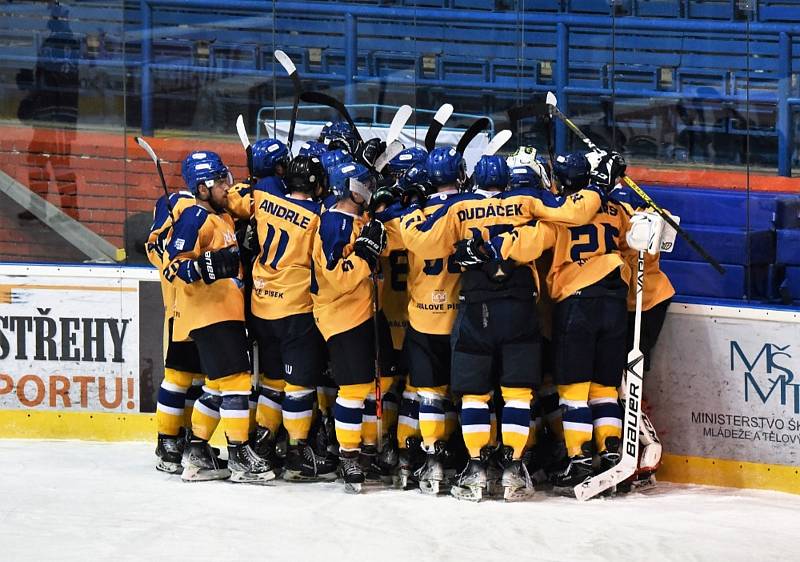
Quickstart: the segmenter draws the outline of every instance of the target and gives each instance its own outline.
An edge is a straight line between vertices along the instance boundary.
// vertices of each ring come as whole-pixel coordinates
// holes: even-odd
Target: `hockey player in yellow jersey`
[[[626,302],[630,272],[618,249],[628,226],[628,217],[624,208],[604,195],[599,212],[586,224],[571,227],[545,223],[523,227],[496,237],[490,245],[503,258],[520,259],[540,254],[544,248],[553,247],[553,262],[546,281],[555,304],[553,324],[555,376],[563,409],[563,425],[570,464],[555,480],[556,490],[569,494],[574,486],[593,476],[592,457],[595,450],[599,453],[602,471],[619,462],[621,415],[617,391],[626,362]],[[583,152],[558,156],[553,165],[554,173],[566,198],[579,199],[590,179],[591,164]]]
[[[314,318],[327,344],[333,376],[339,387],[334,410],[336,434],[340,449],[340,469],[348,491],[358,491],[365,478],[360,458],[363,451],[365,464],[370,464],[377,453],[376,445],[378,441],[375,394],[376,343],[380,346],[381,374],[388,373],[390,367],[384,359],[391,350],[391,339],[385,317],[379,313],[377,331],[373,315],[373,287],[371,275],[386,244],[386,232],[378,219],[367,222],[365,210],[372,196],[375,179],[365,167],[358,163],[345,163],[335,168],[329,178],[329,185],[338,202],[322,214],[313,250],[315,288],[312,292]],[[380,376],[381,390],[385,392],[392,383],[391,376]],[[376,331],[379,335],[380,342],[375,341]]]
[[[336,465],[328,458],[317,454],[307,441],[311,427],[317,387],[328,362],[325,343],[314,321],[312,295],[315,288],[312,273],[312,252],[320,221],[320,203],[326,184],[325,172],[317,156],[298,156],[290,164],[284,182],[276,178],[265,178],[254,185],[253,194],[260,250],[253,269],[252,327],[259,344],[260,363],[269,380],[284,379],[286,383],[281,407],[284,425],[290,437],[283,477],[293,481],[333,480],[336,476]],[[260,443],[268,439],[265,432],[274,432],[274,422],[260,412],[257,417],[256,441]]]
[[[245,182],[236,184],[229,191],[225,209],[237,219],[237,238],[240,242],[240,251],[245,269],[244,281],[245,287],[245,314],[250,340],[255,340],[256,329],[253,325],[253,303],[259,298],[253,291],[253,271],[257,267],[256,258],[260,251],[258,234],[256,199],[259,184],[281,184],[290,162],[289,148],[282,141],[270,138],[258,140],[252,147],[250,165],[253,176]],[[260,347],[255,347],[259,355],[258,368],[258,388],[253,390],[250,398],[251,420],[251,431],[250,444],[257,454],[267,460],[277,472],[284,461],[276,452],[276,440],[282,424],[282,407],[285,383],[282,375],[283,367],[281,361],[269,360],[275,358],[274,350],[269,353]],[[266,228],[263,215],[261,231]]]
[[[669,279],[660,268],[660,253],[654,254],[646,253],[645,258],[645,272],[641,327],[640,349],[644,357],[644,367],[646,371],[650,369],[651,351],[656,343],[665,319],[667,310],[675,291]],[[610,194],[611,198],[623,204],[631,216],[638,211],[646,211],[648,207],[644,200],[627,187],[617,184]],[[612,152],[600,165],[610,169],[608,174],[611,178],[610,184],[615,185],[616,180],[625,172],[625,163],[621,158]],[[632,285],[628,295],[628,347],[631,347],[633,339],[633,327],[635,304],[635,286]],[[631,269],[635,269],[638,252],[625,245],[621,247],[623,257]],[[616,159],[610,163],[605,162],[613,158]]]
[[[170,473],[182,472],[181,459],[184,444],[185,428],[190,427],[191,414],[195,400],[202,394],[203,377],[195,342],[176,342],[172,340],[175,288],[162,274],[160,280],[165,311],[164,326],[164,377],[159,388],[156,414],[158,437],[156,452],[157,460],[156,469]],[[173,228],[173,220],[177,220],[185,209],[195,204],[194,196],[188,190],[160,197],[155,206],[152,224],[146,245],[146,254],[151,264],[162,272],[167,264],[165,260],[165,248]],[[192,161],[191,156],[184,160],[184,166]]]
[[[185,168],[187,182],[195,194],[196,204],[184,210],[177,222],[166,249],[169,262],[163,275],[176,287],[173,337],[175,341],[193,340],[196,344],[205,381],[203,394],[196,403],[192,416],[192,426],[182,460],[184,481],[232,478],[232,481],[262,483],[275,477],[270,466],[254,452],[248,443],[249,419],[250,369],[244,320],[244,300],[241,281],[242,269],[231,216],[225,212],[227,192],[232,182],[228,170],[218,156],[211,152],[191,154],[191,161]],[[223,468],[212,452],[208,442],[221,420],[228,443],[228,468]]]
[[[445,460],[455,452],[448,450],[448,441],[455,427],[455,411],[450,400],[451,358],[450,336],[458,308],[461,268],[453,261],[449,249],[436,257],[421,257],[413,251],[408,253],[409,267],[408,283],[409,291],[409,327],[406,334],[405,351],[409,367],[409,382],[416,389],[419,403],[419,426],[426,458],[424,463],[413,474],[422,492],[437,495],[445,478]],[[411,171],[413,185],[406,186],[405,194],[407,201],[414,191],[422,206],[422,213],[428,217],[466,199],[479,199],[483,196],[459,191],[467,175],[463,158],[442,164],[442,153],[447,159],[451,148],[438,148],[433,150],[421,169]],[[400,482],[408,479],[401,462]],[[408,458],[413,461],[414,450],[408,450]],[[404,241],[408,230],[403,228]],[[453,420],[446,419],[452,411]]]
[[[478,317],[467,316],[470,322],[456,322],[452,338],[453,352],[453,392],[462,395],[461,426],[471,459],[460,480],[468,490],[462,497],[478,500],[487,484],[485,472],[492,441],[490,403],[492,384],[491,370],[496,346],[523,349],[534,354],[533,358],[502,362],[504,372],[499,379],[508,411],[504,418],[516,420],[506,426],[504,443],[511,451],[504,450],[508,482],[520,482],[516,476],[522,469],[520,460],[529,436],[531,391],[539,376],[539,330],[536,323],[535,302],[537,279],[535,269],[527,264],[519,268],[511,264],[514,275],[500,283],[487,284],[483,271],[469,271],[469,277],[462,276],[461,296],[470,302],[460,310],[477,310]],[[578,225],[595,214],[601,203],[601,195],[597,189],[585,189],[580,198],[562,199],[541,188],[541,178],[532,168],[526,168],[524,172],[536,178],[535,186],[519,188],[494,197],[463,199],[426,217],[422,211],[411,209],[403,219],[404,240],[409,251],[428,260],[451,251],[456,243],[466,238],[486,240],[497,234],[540,217]],[[503,295],[492,307],[507,308],[498,316],[507,316],[507,322],[485,323],[492,335],[484,341],[476,341],[474,334],[486,328],[474,331],[469,328],[476,323],[482,326],[480,311],[485,299],[494,300],[494,290]],[[456,376],[465,378],[462,386],[457,385]],[[524,297],[522,304],[510,302],[519,297]],[[457,331],[465,329],[460,339]]]

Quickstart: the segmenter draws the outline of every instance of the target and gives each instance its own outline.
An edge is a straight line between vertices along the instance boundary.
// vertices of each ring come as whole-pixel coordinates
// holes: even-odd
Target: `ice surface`
[[[496,500],[473,504],[446,497],[423,497],[419,492],[374,488],[359,496],[346,495],[341,484],[278,483],[265,487],[220,482],[187,484],[155,470],[152,444],[25,441],[0,441],[3,475],[0,479],[0,560],[216,560],[345,561],[349,555],[354,562],[452,560],[553,560],[558,561],[625,560],[800,560],[796,539],[800,510],[800,497],[773,492],[662,484],[648,493],[584,502],[542,495],[540,501],[507,504]]]

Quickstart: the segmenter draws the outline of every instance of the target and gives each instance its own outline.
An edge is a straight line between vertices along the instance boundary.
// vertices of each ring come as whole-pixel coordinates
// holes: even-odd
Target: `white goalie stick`
[[[449,103],[445,103],[437,110],[425,136],[424,145],[426,151],[431,152],[435,147],[437,138],[444,126],[451,116],[454,110],[453,106]]]
[[[174,226],[176,222],[174,217],[172,204],[169,197],[169,193],[159,158],[158,157],[150,145],[141,137],[133,137],[137,143],[148,155],[154,163],[156,167],[164,193],[166,205],[173,225]]]
[[[303,90],[301,80],[297,68],[285,52],[281,50],[277,50],[273,53],[276,59],[292,80],[294,92],[292,114],[287,140],[288,147],[291,153],[292,144],[298,115],[300,98]]]
[[[636,301],[633,346],[628,355],[625,380],[623,434],[620,463],[611,468],[574,487],[575,497],[580,500],[587,500],[633,476],[638,467],[640,442],[639,431],[641,415],[644,368],[644,357],[640,349],[640,344],[644,273],[644,251],[639,251],[635,275],[636,289]]]

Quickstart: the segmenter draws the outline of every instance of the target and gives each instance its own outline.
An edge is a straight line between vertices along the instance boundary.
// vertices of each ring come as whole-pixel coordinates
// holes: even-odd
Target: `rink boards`
[[[147,268],[64,266],[0,265],[0,438],[79,439],[109,441],[152,440],[154,436],[156,395],[162,376],[163,309],[157,271]],[[666,456],[658,478],[669,481],[770,489],[800,493],[800,381],[800,350],[800,312],[703,304],[672,303],[645,385],[647,409],[663,443]]]

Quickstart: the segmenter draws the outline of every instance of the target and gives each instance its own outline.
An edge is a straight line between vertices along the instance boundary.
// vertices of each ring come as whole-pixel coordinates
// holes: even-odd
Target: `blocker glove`
[[[370,201],[370,208],[373,212],[383,210],[383,208],[390,206],[397,200],[400,194],[398,189],[394,184],[384,185],[379,184]]]
[[[240,257],[238,248],[235,245],[218,250],[204,252],[195,262],[195,268],[206,284],[210,284],[220,279],[236,277],[238,275],[240,266]]]
[[[482,238],[470,238],[458,241],[455,245],[455,250],[453,254],[454,261],[463,267],[478,265],[492,261],[496,258],[493,247],[489,245],[487,246]]]
[[[626,235],[627,244],[633,249],[640,251],[645,251],[653,256],[660,251],[661,240],[664,222],[661,216],[652,212],[637,212],[630,218],[630,227]]]
[[[370,269],[374,271],[379,257],[381,253],[385,248],[387,243],[387,236],[383,224],[377,220],[370,220],[362,229],[354,244],[354,252],[357,256],[366,261]]]

